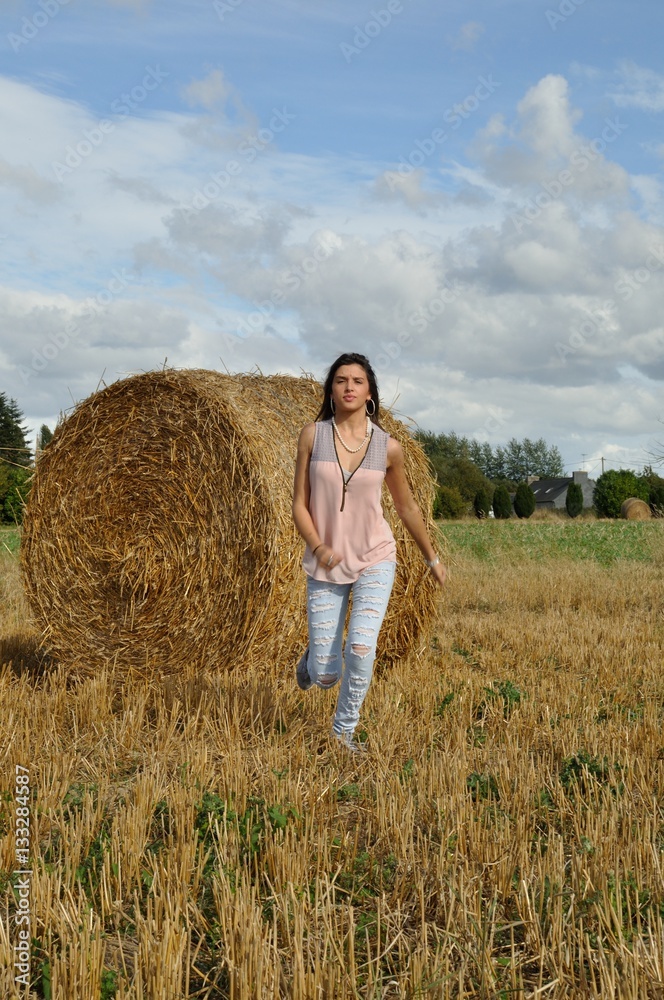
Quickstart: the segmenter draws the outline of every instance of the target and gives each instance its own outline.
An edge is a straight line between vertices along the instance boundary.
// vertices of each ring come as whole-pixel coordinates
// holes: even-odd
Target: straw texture
[[[66,665],[87,671],[111,662],[121,668],[172,673],[191,663],[222,669],[240,666],[248,657],[261,657],[269,670],[290,668],[306,643],[305,578],[301,563],[304,546],[291,521],[292,486],[298,432],[317,413],[322,388],[312,377],[228,375],[206,370],[159,370],[118,381],[79,404],[57,430],[38,462],[24,522],[22,566],[27,596],[46,649]],[[397,540],[399,568],[378,648],[378,662],[390,663],[425,645],[434,607],[434,587],[417,547],[403,529],[385,490],[385,510]],[[381,423],[404,447],[408,480],[430,528],[433,488],[427,459],[404,425],[385,412]]]
[[[649,505],[641,499],[632,497],[625,500],[621,506],[621,518],[631,520],[646,520],[651,518],[651,511]]]

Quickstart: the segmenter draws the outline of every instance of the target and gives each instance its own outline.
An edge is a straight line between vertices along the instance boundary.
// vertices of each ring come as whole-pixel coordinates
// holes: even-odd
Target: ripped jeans
[[[396,563],[386,561],[367,567],[354,583],[341,584],[307,578],[307,602],[309,645],[307,669],[313,683],[324,689],[332,687],[341,680],[336,712],[332,728],[336,734],[352,734],[359,720],[360,710],[370,684],[379,631],[383,621],[395,576]],[[346,642],[342,657],[343,633],[347,607],[352,590],[353,599]],[[342,661],[345,666],[342,674]]]

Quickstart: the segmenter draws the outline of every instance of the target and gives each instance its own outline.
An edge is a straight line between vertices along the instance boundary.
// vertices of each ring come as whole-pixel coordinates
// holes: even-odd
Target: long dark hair
[[[379,419],[380,415],[380,403],[376,375],[367,357],[358,353],[344,353],[333,362],[327,373],[324,384],[324,397],[319,411],[316,417],[316,421],[331,419],[333,415],[331,404],[331,392],[334,378],[338,369],[343,366],[355,364],[363,368],[368,380],[371,396],[375,408],[373,413],[369,414],[371,421],[380,427]]]

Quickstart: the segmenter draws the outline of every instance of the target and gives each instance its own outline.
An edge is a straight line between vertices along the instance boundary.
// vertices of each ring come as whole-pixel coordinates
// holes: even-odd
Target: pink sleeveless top
[[[350,476],[345,476],[338,452],[331,419],[315,423],[315,435],[309,470],[310,495],[309,512],[323,543],[331,547],[341,558],[341,562],[330,571],[320,566],[307,544],[302,566],[308,575],[318,580],[339,583],[353,583],[365,568],[383,561],[396,561],[396,544],[390,528],[384,516],[381,503],[381,490],[386,470],[388,434],[372,423],[372,436],[361,464]]]

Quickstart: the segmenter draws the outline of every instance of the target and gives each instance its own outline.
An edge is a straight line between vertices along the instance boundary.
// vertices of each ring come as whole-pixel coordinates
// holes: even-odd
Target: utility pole
[[[603,456],[601,457],[602,469],[602,474],[604,474],[604,462],[605,460]]]

